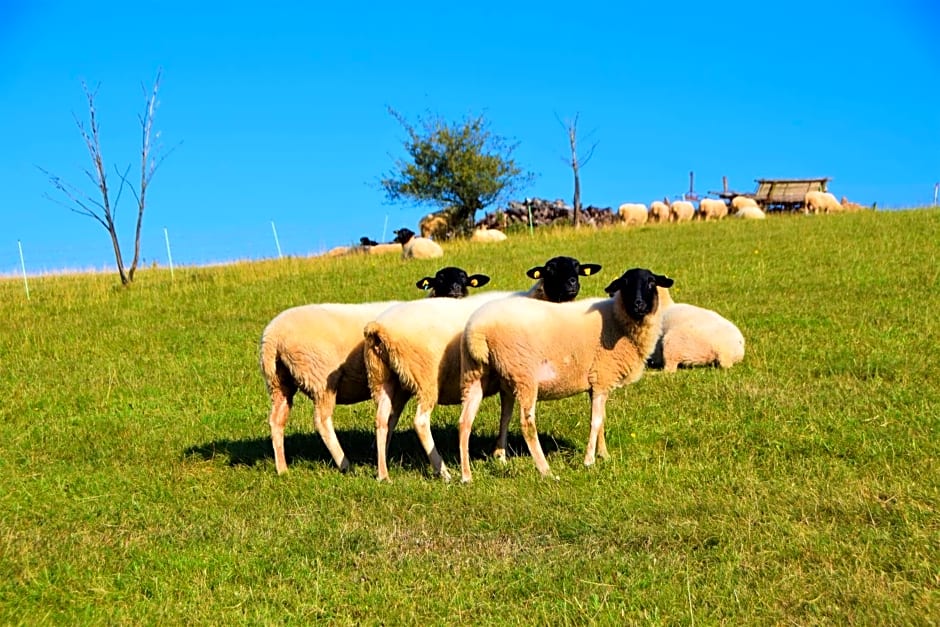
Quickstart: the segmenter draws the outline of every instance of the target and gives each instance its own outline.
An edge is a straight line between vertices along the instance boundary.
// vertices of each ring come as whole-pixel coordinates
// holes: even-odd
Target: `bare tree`
[[[162,72],[158,70],[151,89],[141,86],[146,99],[144,111],[138,118],[141,128],[140,181],[137,187],[128,179],[130,165],[122,172],[115,168],[120,184],[112,202],[100,137],[100,131],[95,104],[98,85],[92,92],[83,80],[82,86],[87,102],[89,115],[87,128],[83,121],[73,114],[75,122],[84,141],[93,165],[92,169],[84,169],[84,173],[97,189],[97,194],[90,194],[43,168],[39,168],[49,179],[52,185],[67,198],[68,202],[55,199],[45,193],[47,198],[77,213],[94,219],[106,229],[110,237],[121,282],[125,286],[132,283],[140,258],[140,242],[142,222],[146,206],[146,193],[157,169],[172,150],[164,153],[159,143],[154,144],[152,140],[159,140],[159,132],[154,133],[153,128],[154,117],[159,103],[157,99]],[[125,187],[131,189],[137,204],[137,217],[134,244],[134,255],[130,266],[126,270],[116,227],[116,210]]]
[[[590,161],[598,142],[593,143],[587,153],[587,156],[580,160],[577,155],[577,126],[579,114],[575,114],[575,117],[571,120],[562,121],[556,114],[556,118],[559,122],[565,128],[568,135],[570,148],[570,163],[567,159],[563,159],[572,167],[574,178],[574,196],[573,200],[574,216],[574,225],[577,229],[581,224],[580,174],[580,168],[585,166]]]

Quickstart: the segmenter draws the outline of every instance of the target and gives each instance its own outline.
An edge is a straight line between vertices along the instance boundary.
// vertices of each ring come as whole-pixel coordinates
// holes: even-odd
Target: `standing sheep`
[[[685,201],[677,201],[670,204],[669,217],[669,222],[678,222],[689,221],[693,219],[695,212],[695,207],[691,202]]]
[[[602,459],[608,456],[604,434],[605,404],[611,390],[639,379],[660,334],[661,325],[658,287],[671,287],[673,280],[645,269],[633,268],[605,288],[610,298],[551,304],[533,300],[496,301],[479,309],[468,320],[461,344],[463,400],[459,428],[459,442],[463,482],[470,482],[469,441],[472,424],[484,396],[498,390],[512,392],[520,405],[522,433],[537,468],[544,477],[551,471],[539,443],[535,420],[536,399],[563,399],[587,391],[591,400],[591,429],[584,460],[585,465],[594,464],[596,452]]]
[[[385,312],[365,327],[365,363],[372,396],[376,403],[376,442],[378,453],[377,479],[389,480],[387,461],[387,449],[403,407],[411,396],[417,397],[417,409],[414,421],[414,427],[435,473],[447,481],[450,474],[436,448],[430,428],[431,413],[436,405],[456,405],[461,403],[460,372],[460,340],[466,321],[475,310],[488,302],[500,299],[523,300],[538,299],[559,302],[575,299],[580,289],[579,276],[588,276],[596,273],[602,268],[595,264],[581,264],[571,257],[555,257],[542,266],[531,268],[526,274],[538,282],[527,292],[486,292],[457,301],[444,300],[404,303]],[[497,455],[505,450],[506,440],[505,432],[512,412],[512,398],[505,394],[501,404],[501,432],[497,444]]]
[[[395,241],[402,245],[402,259],[425,259],[438,258],[443,256],[443,250],[439,244],[425,237],[416,237],[414,232],[406,228],[402,228],[395,231],[396,237]]]
[[[399,301],[356,304],[310,304],[287,309],[272,319],[263,331],[260,346],[260,366],[271,401],[269,423],[277,473],[287,473],[284,445],[284,430],[298,389],[310,398],[314,405],[314,424],[337,466],[345,472],[349,463],[336,437],[332,418],[336,404],[347,405],[367,400],[370,396],[364,362],[362,329],[370,321]],[[482,285],[489,279],[483,275],[468,276],[459,268],[444,268],[434,278],[426,277],[417,283],[418,287],[429,290],[431,296],[466,294],[466,286]]]
[[[650,205],[648,219],[651,222],[664,222],[668,220],[669,216],[669,205],[663,201],[653,201]]]
[[[804,213],[811,213],[816,214],[820,212],[827,213],[841,213],[844,209],[834,195],[828,192],[816,191],[808,191],[804,197]]]
[[[723,200],[704,198],[700,201],[699,212],[699,216],[705,221],[712,219],[721,219],[728,215],[728,207]]]
[[[759,207],[755,199],[745,196],[734,196],[731,201],[730,213],[734,214],[746,207]]]
[[[419,230],[422,237],[429,238],[445,238],[449,227],[446,211],[440,211],[426,215],[419,222]]]
[[[667,288],[660,288],[659,293],[662,312],[662,334],[647,362],[647,367],[660,368],[672,374],[680,367],[709,366],[728,368],[742,360],[744,356],[745,340],[740,330],[731,322],[714,311],[686,303],[674,303]]]
[[[623,203],[618,209],[618,214],[622,222],[627,225],[638,225],[645,224],[649,217],[649,213],[645,204],[639,203]]]

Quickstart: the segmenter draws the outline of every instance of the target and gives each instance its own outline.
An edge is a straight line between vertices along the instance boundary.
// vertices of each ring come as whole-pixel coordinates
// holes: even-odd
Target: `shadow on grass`
[[[236,440],[224,439],[188,447],[183,453],[184,458],[194,457],[205,460],[224,459],[229,466],[253,466],[270,461],[273,465],[273,450],[269,436]],[[393,436],[388,455],[389,464],[410,470],[430,471],[430,464],[417,436],[412,429],[405,430],[400,427]],[[285,449],[288,465],[301,461],[332,464],[332,459],[318,433],[285,435]],[[357,465],[376,465],[375,431],[364,429],[337,430],[337,436],[350,463]],[[448,466],[459,468],[458,430],[455,425],[432,430],[435,444]],[[492,455],[497,437],[471,435],[470,444],[471,459],[485,459]],[[545,455],[576,447],[568,440],[541,433],[540,442]],[[510,433],[507,442],[507,457],[528,456],[529,452],[521,435]]]

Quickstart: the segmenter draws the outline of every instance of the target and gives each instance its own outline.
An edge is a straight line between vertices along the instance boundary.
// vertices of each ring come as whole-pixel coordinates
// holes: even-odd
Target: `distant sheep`
[[[366,249],[369,254],[387,254],[394,253],[401,254],[403,250],[402,244],[398,242],[392,242],[390,243],[383,243],[371,246]]]
[[[402,228],[395,231],[396,237],[395,241],[401,244],[402,248],[402,259],[425,259],[438,258],[443,256],[443,250],[439,244],[425,237],[416,237],[414,232],[406,228]]]
[[[483,226],[474,230],[471,236],[471,241],[481,243],[489,243],[505,241],[508,237],[503,232],[497,229],[491,229]]]
[[[721,219],[728,215],[728,207],[723,200],[704,198],[700,201],[699,212],[699,216],[705,221],[712,219]]]
[[[666,202],[660,201],[653,201],[650,205],[648,215],[648,220],[651,222],[664,222],[668,220],[669,216],[669,206]]]
[[[314,407],[314,424],[337,466],[345,471],[350,465],[338,441],[333,425],[333,414],[336,404],[354,404],[370,398],[363,356],[363,329],[366,324],[399,301],[388,301],[359,304],[310,304],[287,309],[272,319],[264,329],[260,344],[260,366],[271,401],[269,423],[277,473],[287,472],[284,444],[284,430],[298,389],[312,400]],[[434,278],[426,277],[417,283],[423,290],[432,285],[431,296],[465,293],[466,285],[484,284],[483,275],[468,276],[462,270],[444,268]],[[453,284],[446,285],[447,276]]]
[[[843,207],[835,197],[834,195],[828,192],[816,191],[810,191],[805,194],[804,201],[804,213],[811,213],[816,214],[821,212],[826,213],[839,213],[843,211]]]
[[[419,231],[422,237],[429,238],[436,238],[441,239],[445,237],[449,228],[449,223],[447,219],[445,210],[429,214],[419,221]]]
[[[745,341],[742,333],[734,324],[714,311],[686,303],[674,303],[667,288],[660,288],[660,306],[662,310],[662,334],[647,362],[650,368],[661,368],[672,374],[680,367],[709,366],[729,368],[744,358]]]
[[[735,218],[744,219],[765,219],[766,217],[765,212],[757,206],[743,206],[734,215]]]
[[[620,219],[624,224],[631,225],[641,225],[647,222],[649,215],[646,205],[641,203],[624,203],[619,206],[618,213]]]
[[[536,399],[563,399],[587,391],[591,400],[591,429],[584,460],[586,466],[594,463],[596,454],[603,458],[608,456],[604,434],[605,403],[611,390],[639,379],[660,335],[661,319],[658,287],[671,287],[674,281],[645,269],[633,268],[605,288],[610,298],[550,304],[534,300],[495,301],[480,308],[468,320],[461,344],[463,400],[459,428],[462,481],[470,481],[469,440],[472,424],[484,396],[501,389],[513,391],[520,405],[522,433],[538,470],[545,477],[551,471],[539,443],[535,420]]]
[[[759,207],[759,206],[755,199],[745,196],[734,196],[731,201],[731,206],[729,210],[732,214],[736,213],[745,207]]]
[[[842,195],[840,203],[846,212],[857,212],[861,210],[866,209],[866,207],[858,203],[852,202],[848,200],[846,196]]]
[[[443,300],[405,303],[386,311],[365,327],[365,362],[370,388],[376,404],[376,442],[378,453],[377,479],[388,480],[387,448],[405,403],[412,395],[418,399],[414,427],[435,473],[448,481],[450,474],[436,448],[430,428],[431,411],[438,405],[455,405],[461,402],[460,373],[460,340],[466,321],[477,308],[493,300],[510,298],[514,300],[546,299],[554,301],[571,300],[577,296],[580,286],[578,277],[595,274],[602,268],[595,264],[581,264],[571,257],[557,257],[528,271],[526,275],[538,281],[530,290],[523,292],[486,292],[456,301]],[[497,456],[505,456],[506,434],[513,407],[511,396],[504,395],[501,405],[500,435],[497,441]]]
[[[374,246],[378,245],[378,242],[367,237],[368,236],[364,236],[360,238],[360,246],[366,247],[367,246]]]
[[[695,207],[691,202],[685,201],[675,201],[670,205],[669,218],[669,222],[679,222],[692,220],[695,214]]]

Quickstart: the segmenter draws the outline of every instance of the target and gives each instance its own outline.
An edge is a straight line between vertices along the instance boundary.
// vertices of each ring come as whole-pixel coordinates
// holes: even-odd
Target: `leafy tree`
[[[96,188],[96,193],[90,194],[43,168],[39,168],[48,178],[53,187],[64,195],[68,202],[56,200],[46,193],[46,197],[76,213],[94,219],[106,229],[109,235],[122,285],[129,286],[133,281],[140,257],[140,245],[142,222],[146,206],[146,193],[156,170],[169,153],[163,153],[161,145],[152,143],[154,139],[159,139],[159,132],[154,132],[153,125],[158,103],[157,97],[162,73],[158,71],[151,90],[142,85],[146,99],[143,113],[138,118],[141,127],[140,178],[137,188],[128,178],[130,164],[123,172],[116,168],[115,172],[121,182],[116,194],[112,197],[113,188],[109,184],[100,139],[100,128],[96,113],[95,100],[97,88],[92,92],[83,81],[82,86],[87,102],[89,117],[88,127],[73,115],[94,167],[83,172]],[[115,219],[118,204],[125,185],[132,192],[137,205],[137,214],[134,245],[134,254],[130,267],[126,268],[119,241]]]
[[[490,131],[488,123],[483,116],[469,116],[459,123],[448,123],[439,116],[420,117],[416,126],[390,107],[389,112],[402,126],[409,135],[404,144],[409,159],[398,159],[393,169],[380,181],[390,201],[398,201],[404,198],[439,207],[451,226],[449,230],[459,234],[469,233],[473,229],[476,212],[503,199],[531,182],[535,175],[523,171],[511,157],[518,143],[510,143]]]

